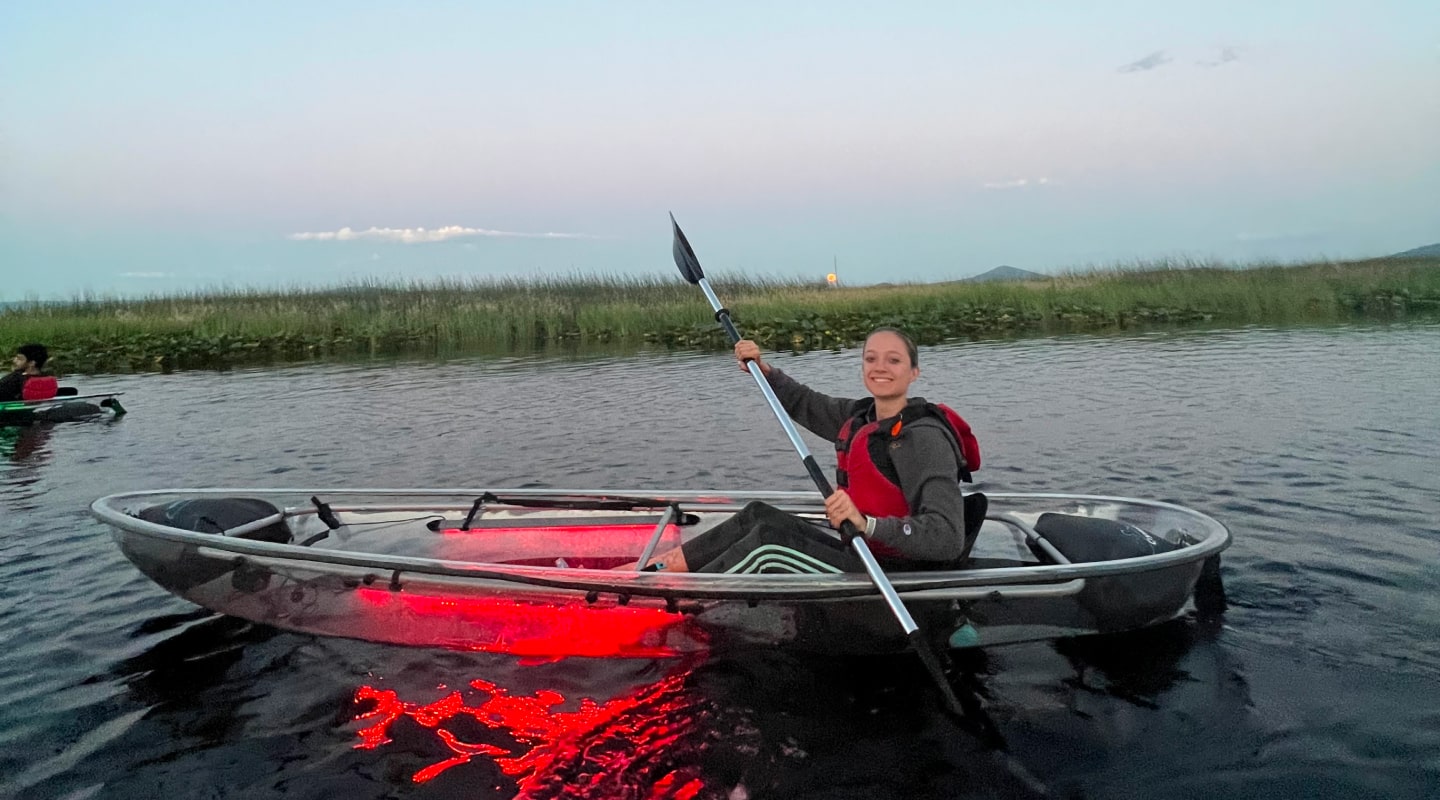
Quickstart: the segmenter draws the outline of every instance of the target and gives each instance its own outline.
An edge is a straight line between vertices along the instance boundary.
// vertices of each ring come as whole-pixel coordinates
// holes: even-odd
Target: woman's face
[[[29,363],[28,359],[25,355],[17,353],[12,358],[12,369],[16,371],[24,371]]]
[[[871,335],[866,341],[863,352],[862,373],[866,389],[877,399],[887,399],[907,396],[909,385],[919,377],[919,369],[912,364],[905,342],[896,334],[886,330]]]

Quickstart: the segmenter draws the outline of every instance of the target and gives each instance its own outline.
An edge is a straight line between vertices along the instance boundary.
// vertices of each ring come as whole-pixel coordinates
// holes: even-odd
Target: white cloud
[[[992,190],[1021,189],[1033,187],[1042,187],[1052,185],[1053,182],[1047,177],[1042,177],[1037,179],[1021,178],[1008,181],[989,182],[982,184],[982,188]]]
[[[543,233],[531,233],[504,231],[458,226],[448,226],[432,229],[418,228],[386,228],[374,227],[364,230],[355,230],[347,226],[336,231],[318,232],[303,232],[290,234],[287,238],[299,241],[336,241],[375,240],[406,243],[426,243],[466,237],[584,239],[600,238],[584,234],[551,232]]]

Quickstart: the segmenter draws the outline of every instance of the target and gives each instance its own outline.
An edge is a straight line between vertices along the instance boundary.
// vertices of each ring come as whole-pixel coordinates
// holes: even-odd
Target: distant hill
[[[1440,243],[1435,243],[1394,254],[1389,257],[1396,258],[1440,257]]]
[[[962,280],[966,282],[1020,281],[1049,279],[1050,276],[1006,265],[1002,265],[981,274]]]

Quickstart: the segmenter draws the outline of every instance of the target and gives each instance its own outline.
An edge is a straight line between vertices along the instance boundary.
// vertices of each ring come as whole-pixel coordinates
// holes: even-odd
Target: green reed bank
[[[582,276],[567,278],[361,282],[330,288],[238,289],[136,298],[81,298],[61,303],[19,302],[0,312],[0,342],[42,341],[50,346],[53,368],[65,374],[215,368],[362,356],[529,352],[563,346],[602,344],[714,350],[729,346],[704,299],[680,278]],[[850,346],[879,324],[900,326],[921,342],[1190,325],[1319,324],[1366,320],[1440,319],[1440,257],[1240,267],[1190,262],[1155,262],[1023,282],[891,284],[851,287],[812,282],[717,276],[713,281],[745,335],[772,349],[804,350]]]

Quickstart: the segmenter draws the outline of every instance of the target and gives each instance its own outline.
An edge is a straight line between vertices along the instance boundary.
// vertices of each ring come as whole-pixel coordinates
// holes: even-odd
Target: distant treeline
[[[729,346],[702,293],[676,275],[674,279],[597,276],[535,279],[441,280],[408,283],[360,282],[327,289],[232,289],[133,299],[84,298],[62,303],[20,303],[0,310],[0,347],[36,340],[50,345],[54,367],[63,374],[213,368],[351,357],[520,352],[595,345],[715,350]],[[924,344],[953,339],[1035,335],[1181,325],[1312,324],[1367,319],[1440,318],[1440,257],[1244,267],[1188,261],[1149,262],[1024,282],[890,284],[850,288],[809,282],[712,275],[712,283],[744,334],[773,349],[807,350],[851,346],[877,325],[898,325]]]

